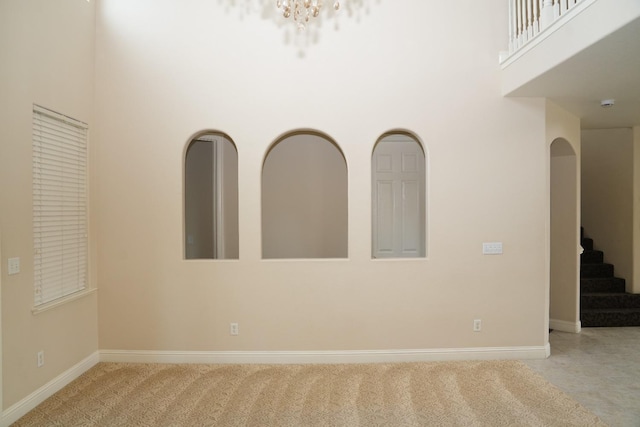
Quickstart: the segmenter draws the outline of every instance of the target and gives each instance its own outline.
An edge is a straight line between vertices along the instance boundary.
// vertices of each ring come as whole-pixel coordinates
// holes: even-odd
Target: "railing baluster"
[[[513,31],[514,25],[514,13],[513,8],[514,4],[514,0],[508,0],[508,26],[509,42],[508,50],[511,54],[514,50],[514,29]]]
[[[523,36],[523,40],[527,40],[528,30],[528,17],[527,13],[528,9],[528,1],[530,0],[523,0],[522,3],[522,21],[523,25],[522,30]]]
[[[551,24],[554,20],[553,7],[553,0],[544,0],[542,7],[541,16],[541,30],[545,28]]]
[[[535,35],[539,33],[540,31],[540,0],[534,0],[533,3],[533,34]]]
[[[535,19],[534,6],[535,0],[529,0],[529,10],[530,28],[530,32],[529,37],[532,38],[535,34],[535,30],[534,25]]]
[[[529,40],[533,37],[533,25],[532,12],[533,0],[528,0],[527,5],[527,34]]]
[[[516,0],[515,3],[515,9],[514,11],[516,15],[515,17],[516,19],[516,48],[519,48],[521,45],[520,41],[520,37],[522,33],[522,25],[520,19],[520,12],[521,4],[522,0]]]

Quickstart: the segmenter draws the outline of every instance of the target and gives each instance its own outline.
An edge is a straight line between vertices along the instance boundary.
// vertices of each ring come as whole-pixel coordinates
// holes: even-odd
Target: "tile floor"
[[[577,334],[554,331],[550,333],[551,356],[544,360],[528,360],[524,362],[553,384],[564,391],[600,417],[603,421],[613,427],[640,427],[640,327],[627,327],[625,328],[583,328],[581,333]]]

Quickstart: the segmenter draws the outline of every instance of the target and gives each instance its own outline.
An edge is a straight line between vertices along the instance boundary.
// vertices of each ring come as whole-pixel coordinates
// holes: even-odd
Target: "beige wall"
[[[38,315],[32,314],[33,300],[33,264],[31,148],[32,104],[36,103],[88,123],[91,147],[95,146],[93,135],[93,105],[95,18],[95,3],[83,1],[3,0],[0,4],[0,123],[0,227],[2,231],[2,265],[11,257],[19,257],[21,261],[21,274],[7,276],[6,269],[2,269],[3,408],[8,408],[97,350],[97,306],[95,293]],[[35,356],[40,349],[45,351],[45,366],[37,369]],[[95,286],[96,268],[92,257],[89,282]],[[92,231],[90,235],[92,251],[96,250],[96,234]],[[91,226],[96,222],[95,205],[91,203]],[[91,191],[94,196],[96,188],[92,183]]]
[[[587,237],[593,238],[595,249],[604,251],[605,262],[614,264],[616,276],[627,280],[627,290],[631,290],[633,286],[633,150],[634,141],[632,128],[622,129],[584,130],[582,136],[582,223]]]
[[[100,348],[162,350],[322,350],[540,346],[546,344],[548,277],[545,258],[548,193],[544,103],[540,100],[502,99],[497,52],[505,48],[506,9],[503,3],[467,0],[454,9],[444,2],[410,2],[412,14],[395,2],[372,2],[358,21],[343,13],[337,31],[332,23],[315,23],[297,42],[294,28],[261,11],[248,12],[230,2],[102,0],[99,4],[96,106],[99,159],[99,329]],[[316,129],[329,135],[342,147],[348,167],[349,254],[344,260],[261,260],[261,174],[264,155],[273,142],[294,129]],[[184,261],[182,254],[182,158],[185,141],[197,130],[215,128],[231,136],[238,147],[240,259],[234,262]],[[428,258],[408,261],[371,260],[371,153],[376,139],[393,128],[410,130],[425,143],[428,161]],[[501,256],[482,256],[481,243],[502,240],[506,252]],[[230,322],[239,322],[241,334],[232,338],[228,332]],[[471,327],[475,318],[483,318],[483,332],[474,334]]]

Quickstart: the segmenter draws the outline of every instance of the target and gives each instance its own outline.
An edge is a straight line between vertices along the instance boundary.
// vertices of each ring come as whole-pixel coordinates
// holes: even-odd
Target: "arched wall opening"
[[[236,146],[229,136],[221,132],[211,131],[199,133],[190,140],[185,152],[184,165],[184,239],[186,259],[239,259],[238,193],[238,156]]]
[[[579,260],[578,187],[578,166],[576,153],[570,143],[562,138],[556,138],[550,146],[550,267],[549,322],[550,328],[570,332],[580,332],[579,295],[580,283]]]
[[[325,258],[346,258],[348,254],[348,200],[347,165],[344,155],[335,141],[328,136],[316,131],[295,131],[286,134],[273,143],[265,156],[262,173],[262,258],[267,259]]]
[[[377,140],[372,153],[371,167],[372,209],[372,258],[417,258],[426,256],[426,158],[424,150],[416,137],[409,132],[393,131],[384,134]]]

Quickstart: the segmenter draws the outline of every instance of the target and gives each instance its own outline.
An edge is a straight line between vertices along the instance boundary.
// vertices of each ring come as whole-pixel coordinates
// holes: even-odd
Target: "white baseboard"
[[[26,397],[2,412],[2,417],[0,421],[1,426],[9,426],[45,400],[77,378],[82,374],[97,364],[100,360],[99,352],[95,352],[80,362],[58,376]]]
[[[386,363],[469,360],[524,359],[543,359],[549,356],[549,344],[544,346],[481,348],[394,350],[332,351],[248,351],[244,352],[232,351],[206,352],[174,351],[139,351],[117,350],[100,350],[100,362],[143,363],[178,363],[227,364],[324,364],[347,363]]]
[[[563,331],[561,332],[580,333],[581,331],[581,321],[576,322],[572,322],[552,319],[549,319],[549,328],[554,330]]]

